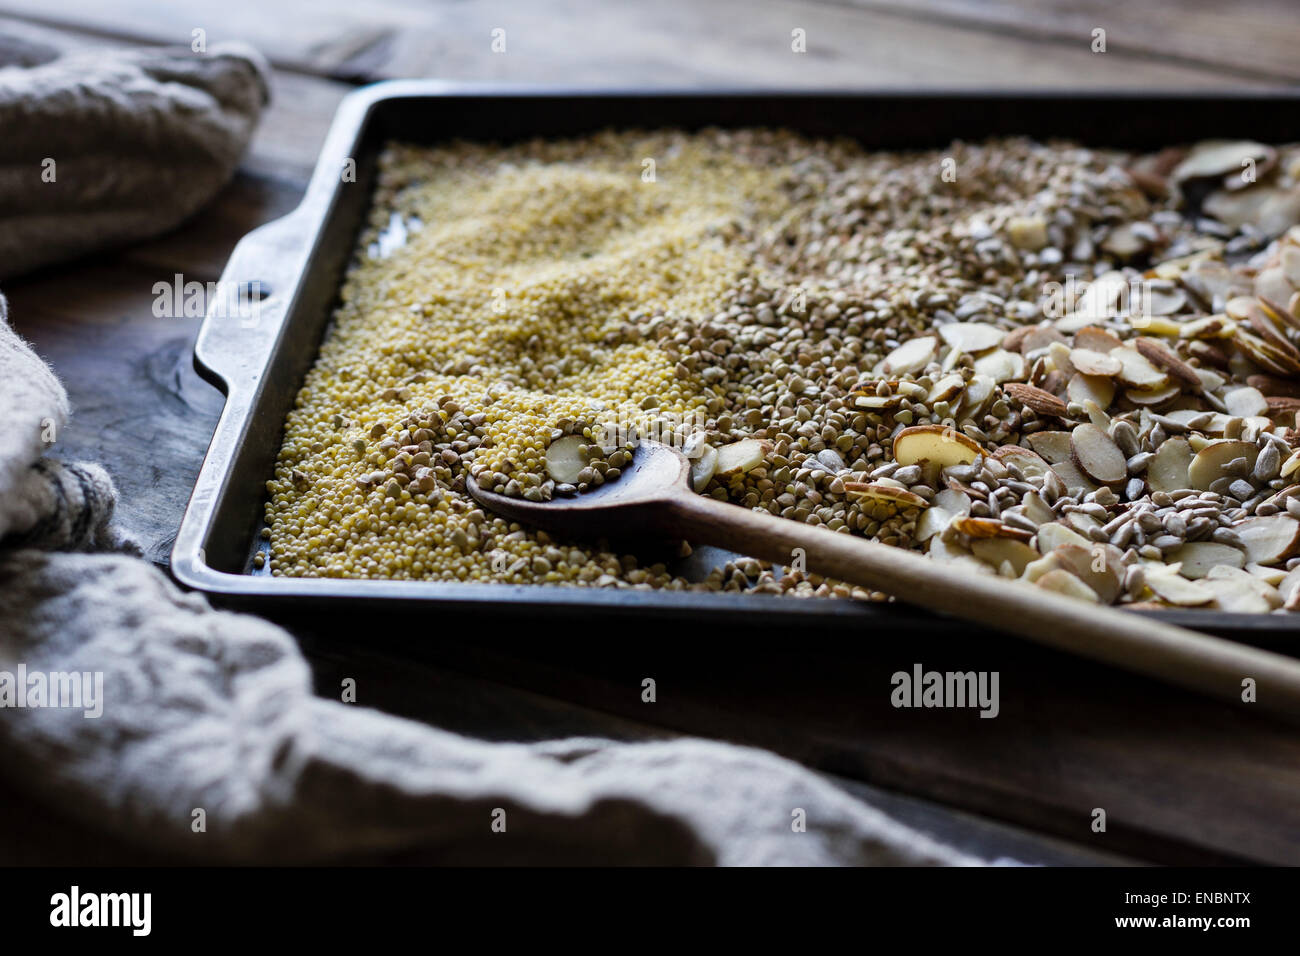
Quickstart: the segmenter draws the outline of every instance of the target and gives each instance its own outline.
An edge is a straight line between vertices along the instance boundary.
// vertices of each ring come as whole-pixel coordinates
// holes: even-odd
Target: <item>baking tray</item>
[[[226,605],[272,613],[289,609],[334,613],[380,607],[522,615],[705,618],[760,624],[858,622],[871,629],[972,630],[974,626],[891,605],[762,595],[634,591],[483,584],[282,578],[252,571],[252,557],[258,547],[266,480],[272,475],[286,415],[320,345],[370,202],[379,150],[391,138],[431,145],[457,138],[504,143],[537,136],[572,136],[604,128],[784,126],[812,136],[848,136],[874,148],[928,148],[997,135],[1072,138],[1097,147],[1153,148],[1208,137],[1250,137],[1279,142],[1300,140],[1300,91],[1221,93],[907,92],[730,90],[670,91],[519,88],[433,81],[391,81],[363,88],[346,97],[336,114],[305,196],[297,210],[250,233],[237,245],[222,277],[222,288],[252,291],[259,296],[256,320],[229,308],[212,307],[197,336],[196,369],[228,396],[177,536],[170,563],[176,579]],[[1145,614],[1277,649],[1300,648],[1300,624],[1288,616],[1162,610]]]

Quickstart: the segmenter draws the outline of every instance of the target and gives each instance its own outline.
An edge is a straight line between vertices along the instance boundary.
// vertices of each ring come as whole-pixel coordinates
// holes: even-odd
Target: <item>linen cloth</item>
[[[184,593],[112,533],[113,484],[99,465],[57,461],[54,441],[71,414],[66,393],[51,369],[12,331],[0,296],[0,671],[103,673],[102,715],[95,719],[74,708],[0,708],[0,774],[87,825],[138,845],[200,862],[329,862],[420,850],[426,859],[465,863],[886,864],[974,865],[983,862],[916,832],[790,761],[758,750],[693,739],[638,744],[576,738],[538,744],[487,743],[312,694],[309,667],[289,633],[255,617],[213,610],[201,596]],[[184,50],[59,56],[56,50],[1,35],[0,94],[0,276],[169,229],[204,203],[232,174],[267,98],[266,66],[252,50],[222,47],[202,56]],[[35,185],[42,157],[54,157],[64,189]],[[806,833],[794,825],[799,810],[806,816]]]

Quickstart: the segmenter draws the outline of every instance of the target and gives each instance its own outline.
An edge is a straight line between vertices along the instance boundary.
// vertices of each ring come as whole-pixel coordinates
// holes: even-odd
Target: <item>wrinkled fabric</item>
[[[102,467],[57,460],[58,435],[69,417],[68,398],[54,374],[10,328],[0,302],[0,705],[0,775],[85,825],[139,845],[201,862],[334,862],[416,850],[443,862],[706,864],[977,864],[981,862],[906,827],[790,761],[753,749],[691,739],[632,744],[583,739],[531,744],[487,743],[312,694],[309,667],[290,634],[259,618],[214,610],[200,595],[184,593],[112,534],[115,491]],[[153,52],[48,61],[35,51],[25,60],[0,41],[0,57],[45,65],[0,72],[0,272],[6,274],[170,227],[212,194],[233,168],[266,92],[256,57],[208,58]],[[13,707],[18,673],[93,674],[78,707]],[[60,156],[60,182],[77,184],[64,194],[31,185],[27,165],[44,150]],[[117,205],[113,218],[82,208],[77,196]],[[112,145],[91,149],[90,134]]]
[[[164,232],[195,213],[232,176],[268,98],[267,67],[259,55],[243,45],[221,45],[208,54],[148,49],[107,56],[96,50],[47,59],[51,51],[12,40],[0,43],[0,56],[19,66],[0,67],[0,224],[0,280],[110,246]]]

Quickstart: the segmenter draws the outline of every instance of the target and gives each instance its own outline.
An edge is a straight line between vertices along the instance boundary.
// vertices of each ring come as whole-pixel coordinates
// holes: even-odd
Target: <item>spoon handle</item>
[[[1257,708],[1300,720],[1300,660],[1184,629],[1141,615],[1068,598],[1033,585],[936,561],[914,552],[747,509],[688,492],[673,499],[667,509],[672,532],[695,542],[713,544],[786,567],[794,564],[801,551],[807,571],[890,594],[902,602],[984,624],[998,631],[1008,631],[1041,644],[1137,672],[1242,706],[1243,680],[1251,677],[1256,683]]]

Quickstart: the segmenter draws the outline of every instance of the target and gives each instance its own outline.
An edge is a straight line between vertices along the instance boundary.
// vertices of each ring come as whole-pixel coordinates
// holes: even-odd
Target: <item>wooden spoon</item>
[[[695,493],[688,485],[690,462],[680,451],[660,443],[642,442],[618,479],[578,496],[537,503],[484,491],[470,478],[469,491],[483,506],[500,515],[571,539],[588,540],[627,535],[712,544],[785,566],[801,551],[809,572],[888,593],[907,604],[984,624],[1051,647],[1154,677],[1241,706],[1244,679],[1255,680],[1257,702],[1248,706],[1300,719],[1300,660],[1166,624],[1141,615],[1072,599],[1032,585],[939,562],[914,552],[747,509]]]

